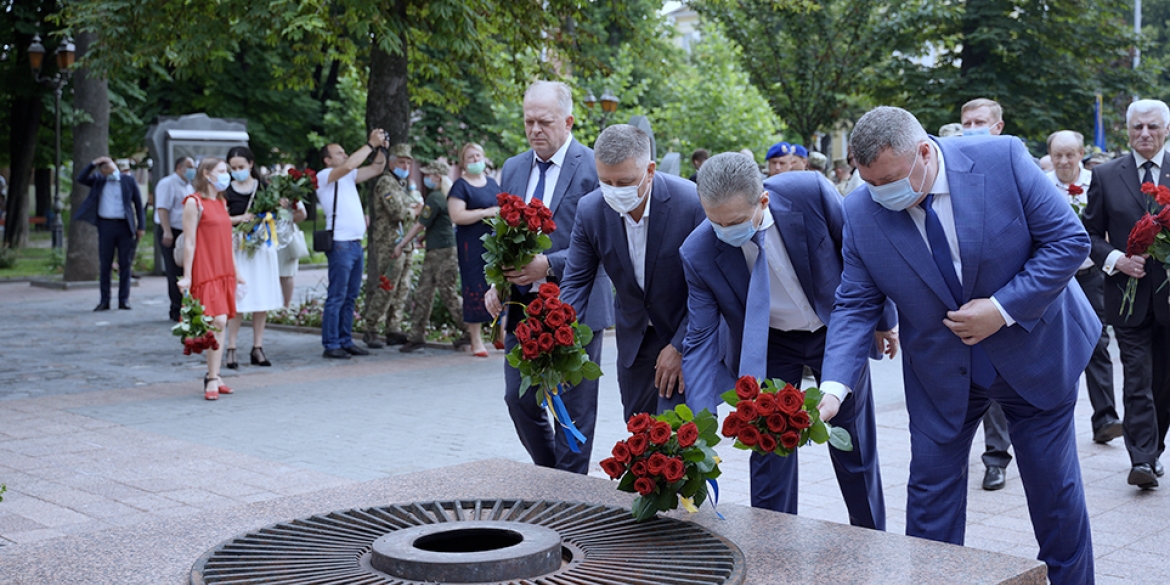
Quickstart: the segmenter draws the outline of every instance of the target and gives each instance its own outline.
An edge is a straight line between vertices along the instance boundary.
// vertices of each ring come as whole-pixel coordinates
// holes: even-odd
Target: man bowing
[[[906,534],[961,545],[964,539],[968,457],[973,435],[991,400],[1000,403],[1006,416],[1040,551],[1052,584],[1093,583],[1093,562],[1090,531],[1076,449],[1073,416],[1080,376],[1100,333],[1100,324],[1079,286],[1069,284],[1089,252],[1089,238],[1067,202],[1036,165],[1020,141],[1009,136],[935,140],[928,137],[913,114],[899,108],[879,107],[862,116],[853,130],[850,147],[866,185],[845,200],[845,263],[825,350],[823,418],[832,421],[837,398],[865,367],[867,340],[888,298],[898,306],[912,455],[908,488]]]

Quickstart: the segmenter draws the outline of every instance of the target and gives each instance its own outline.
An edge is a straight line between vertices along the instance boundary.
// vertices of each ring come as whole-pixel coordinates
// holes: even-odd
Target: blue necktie
[[[539,177],[531,200],[539,200],[543,201],[545,193],[546,181],[546,172],[552,164],[552,161],[544,162],[536,158],[536,162],[539,172]],[[521,294],[528,294],[531,289],[531,285],[516,285],[517,291]]]
[[[932,207],[934,194],[929,194],[921,205],[926,215],[926,231],[933,258],[954,298],[956,305],[960,307],[963,303],[962,288],[955,269],[948,242],[940,220]],[[987,388],[995,381],[996,371],[982,348],[976,345],[971,347],[972,380],[981,387]]]
[[[761,229],[754,234],[752,240],[758,246],[758,254],[752,269],[744,316],[743,335],[739,363],[739,376],[751,376],[761,379],[767,376],[768,339],[770,318],[770,279],[766,257],[765,238],[766,230]]]

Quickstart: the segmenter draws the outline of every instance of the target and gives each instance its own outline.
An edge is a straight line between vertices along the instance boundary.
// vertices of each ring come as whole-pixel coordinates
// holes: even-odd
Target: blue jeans
[[[328,265],[328,286],[322,321],[322,341],[325,349],[337,349],[354,345],[352,335],[354,308],[362,283],[363,271],[363,252],[360,239],[352,241],[335,241],[332,251],[327,253]]]

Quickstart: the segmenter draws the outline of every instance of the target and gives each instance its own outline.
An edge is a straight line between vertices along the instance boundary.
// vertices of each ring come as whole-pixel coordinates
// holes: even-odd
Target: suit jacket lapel
[[[716,244],[716,262],[726,278],[729,286],[734,292],[742,306],[746,307],[746,297],[750,282],[750,271],[742,250],[731,246],[717,239]]]
[[[662,245],[666,228],[669,224],[672,207],[670,203],[671,194],[667,188],[665,179],[660,179],[656,173],[653,183],[650,197],[652,198],[651,213],[644,219],[648,221],[644,273],[644,290],[649,290],[660,249]]]
[[[1132,153],[1128,156],[1124,157],[1118,166],[1118,171],[1121,179],[1132,196],[1137,202],[1141,210],[1145,211],[1149,208],[1147,202],[1148,196],[1142,193],[1140,187],[1141,183],[1138,174],[1138,169],[1134,155]]]
[[[550,210],[555,214],[557,209],[561,203],[578,165],[583,154],[577,146],[575,139],[570,139],[572,140],[566,153],[563,166],[560,171],[557,182],[554,188],[554,193],[553,200],[550,206]]]
[[[632,278],[634,274],[631,257],[629,253],[628,238],[625,219],[607,205],[603,211],[605,219],[605,223],[606,233],[616,238],[614,245],[618,259],[624,274],[628,274]]]
[[[970,172],[973,167],[973,161],[956,148],[944,152],[951,201],[962,266],[962,282],[963,298],[958,300],[961,304],[971,297],[977,277],[982,254],[984,237],[984,219],[987,199],[984,186],[984,176]]]
[[[504,191],[512,194],[524,199],[527,191],[527,184],[530,179],[535,153],[531,149],[523,153],[523,162],[521,165],[522,171],[508,184],[503,186]]]
[[[888,238],[903,258],[933,292],[949,307],[953,309],[959,308],[954,303],[953,296],[946,284],[934,260],[924,239],[908,213],[891,211],[880,207],[874,215],[886,214],[875,221],[883,230]]]

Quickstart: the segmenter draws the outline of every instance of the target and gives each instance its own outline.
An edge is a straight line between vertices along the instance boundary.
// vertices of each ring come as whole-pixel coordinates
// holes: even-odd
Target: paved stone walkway
[[[0,481],[8,487],[0,511],[0,554],[18,554],[19,544],[272,499],[417,470],[494,457],[527,461],[501,401],[503,354],[494,350],[488,360],[431,348],[408,356],[389,348],[346,362],[325,361],[317,336],[269,330],[263,342],[273,368],[245,366],[224,376],[237,393],[211,404],[201,399],[202,358],[183,356],[166,320],[166,293],[162,278],[145,278],[132,294],[133,311],[90,312],[97,299],[95,290],[56,291],[34,288],[25,283],[0,284]],[[1161,553],[1170,547],[1170,487],[1143,493],[1125,484],[1128,462],[1121,440],[1102,446],[1090,441],[1087,397],[1078,405],[1079,451],[1093,527],[1098,583],[1167,583],[1170,575]],[[1037,551],[1017,470],[1009,467],[1007,488],[994,493],[979,489],[983,468],[975,452],[970,463],[967,546],[1032,558]],[[880,451],[890,531],[903,532],[910,443],[901,389],[900,363],[887,361],[874,366]],[[801,515],[837,522],[848,521],[824,447],[809,447],[801,455]],[[615,351],[612,336],[606,342],[594,461],[625,435],[614,371]],[[747,454],[723,445],[722,506],[748,504]],[[298,278],[300,294],[319,285],[325,271],[304,271]],[[245,361],[252,334],[244,328],[240,348]]]

